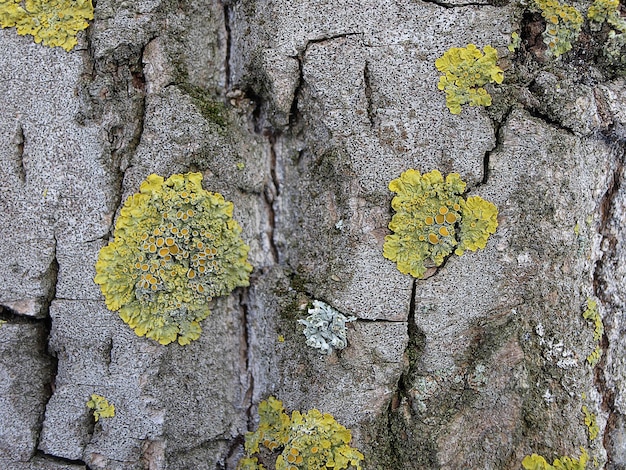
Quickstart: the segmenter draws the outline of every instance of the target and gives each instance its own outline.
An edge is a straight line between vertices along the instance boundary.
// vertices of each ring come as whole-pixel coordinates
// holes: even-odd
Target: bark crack
[[[25,137],[22,125],[18,122],[18,127],[14,139],[14,143],[17,147],[16,158],[16,171],[19,178],[22,184],[25,184],[26,180],[26,168],[24,162],[24,155]]]
[[[619,230],[620,226],[619,216],[614,213],[615,202],[622,190],[623,179],[625,175],[624,168],[624,160],[626,152],[622,144],[622,150],[619,156],[606,192],[600,204],[599,210],[601,215],[598,232],[602,237],[602,244],[606,243],[607,249],[603,251],[601,258],[596,263],[595,270],[593,276],[593,293],[608,309],[610,315],[621,310],[608,293],[607,285],[611,283],[611,273],[615,272],[613,264],[619,257],[619,236],[626,237],[626,232]],[[608,463],[613,461],[612,457],[613,451],[612,434],[617,430],[620,413],[615,410],[615,392],[610,385],[606,375],[607,353],[610,347],[609,334],[613,326],[612,321],[605,321],[605,330],[600,342],[602,353],[601,359],[594,369],[594,381],[597,389],[602,399],[601,407],[603,411],[607,413],[607,422],[603,436],[603,446],[606,450]],[[614,224],[618,224],[616,232]]]
[[[277,159],[275,148],[276,139],[275,135],[271,134],[267,137],[270,145],[269,152],[270,150],[269,169],[270,177],[264,188],[263,194],[268,213],[268,225],[267,236],[273,263],[276,264],[280,263],[279,251],[275,241],[276,213],[274,206],[276,199],[280,194],[280,186],[276,171]]]
[[[84,461],[80,460],[74,460],[66,458],[44,453],[44,451],[38,450],[35,455],[37,457],[48,462],[53,463],[65,465],[76,466],[83,466],[87,470],[91,470],[89,466]]]
[[[459,4],[452,4],[437,0],[422,0],[423,3],[427,3],[434,4],[438,6],[446,9],[461,8],[475,6],[480,7],[487,6],[491,6],[491,4],[487,2],[470,2]]]
[[[224,73],[225,76],[224,81],[224,89],[227,93],[230,88],[230,81],[231,83],[230,72],[231,41],[230,12],[229,2],[222,1],[224,22],[225,36],[226,43],[225,46]]]

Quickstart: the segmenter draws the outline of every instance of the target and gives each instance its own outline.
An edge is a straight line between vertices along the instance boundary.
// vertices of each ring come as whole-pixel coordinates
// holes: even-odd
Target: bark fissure
[[[231,43],[230,11],[230,8],[228,2],[222,2],[223,8],[224,25],[226,45],[225,46],[224,71],[224,86],[225,94],[229,91],[230,87],[231,78],[230,77],[230,69]]]
[[[374,106],[372,99],[372,93],[371,72],[370,72],[368,63],[366,60],[364,67],[363,74],[363,78],[365,90],[364,91],[366,99],[367,105],[367,110],[368,120],[370,125],[370,129],[374,129],[375,125],[374,120],[375,115]]]
[[[491,4],[487,2],[484,3],[480,2],[470,2],[459,4],[452,4],[436,0],[422,0],[423,3],[433,4],[446,9],[461,8],[476,6],[477,7],[491,6]]]
[[[616,306],[610,296],[606,292],[606,285],[612,282],[608,278],[613,270],[611,264],[619,258],[617,237],[626,235],[625,232],[615,234],[614,222],[620,223],[614,213],[615,203],[622,188],[624,173],[624,160],[626,149],[622,143],[621,154],[618,158],[616,166],[609,182],[608,188],[600,204],[600,225],[598,231],[602,236],[603,241],[607,249],[603,251],[602,256],[596,263],[593,280],[594,295],[607,307],[610,315],[620,311],[620,306]],[[613,457],[612,433],[617,429],[619,414],[615,409],[615,392],[608,383],[606,375],[607,355],[610,345],[608,334],[610,334],[613,321],[606,321],[603,335],[600,341],[602,352],[600,360],[594,369],[594,379],[595,385],[602,399],[601,408],[607,415],[607,421],[603,436],[603,446],[607,453],[607,461],[612,463]]]
[[[267,236],[274,265],[280,263],[279,251],[275,241],[276,214],[274,204],[280,193],[280,189],[276,171],[277,161],[275,147],[275,136],[271,133],[268,137],[269,145],[269,172],[270,176],[269,180],[266,184],[263,193],[268,215],[268,231]]]
[[[75,460],[49,454],[45,453],[39,449],[35,455],[41,459],[49,462],[63,465],[82,466],[87,470],[92,470],[84,461],[80,460]]]
[[[18,123],[18,126],[14,140],[16,147],[16,168],[17,174],[22,184],[26,183],[26,168],[24,162],[24,154],[25,138],[24,131],[22,125]]]

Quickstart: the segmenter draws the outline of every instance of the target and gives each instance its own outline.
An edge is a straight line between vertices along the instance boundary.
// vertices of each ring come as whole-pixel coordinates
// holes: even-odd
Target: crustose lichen
[[[95,282],[100,285],[108,308],[119,313],[120,317],[140,336],[146,336],[165,345],[177,340],[182,346],[200,337],[201,329],[199,322],[209,315],[208,302],[215,297],[227,295],[238,286],[247,286],[252,267],[246,260],[249,248],[241,239],[241,227],[233,218],[233,204],[224,200],[223,195],[203,190],[201,173],[175,174],[166,180],[155,174],[151,175],[141,184],[140,192],[130,196],[125,202],[116,223],[114,241],[100,250],[96,268]]]
[[[307,339],[307,345],[316,349],[320,349],[323,354],[331,354],[334,349],[343,350],[347,345],[347,340],[346,323],[355,321],[356,317],[347,317],[327,304],[317,300],[313,300],[313,308],[308,309],[309,316],[305,319],[299,319],[297,322],[306,326],[303,332]]]

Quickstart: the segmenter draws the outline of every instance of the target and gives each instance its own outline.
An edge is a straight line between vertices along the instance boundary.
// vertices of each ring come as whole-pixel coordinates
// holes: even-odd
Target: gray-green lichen
[[[309,316],[305,319],[298,320],[298,323],[305,325],[303,333],[307,338],[306,342],[308,346],[318,349],[325,355],[331,354],[335,349],[339,350],[344,349],[347,345],[347,338],[346,323],[355,321],[356,317],[351,316],[347,317],[327,304],[317,300],[313,300],[313,308],[308,309]]]

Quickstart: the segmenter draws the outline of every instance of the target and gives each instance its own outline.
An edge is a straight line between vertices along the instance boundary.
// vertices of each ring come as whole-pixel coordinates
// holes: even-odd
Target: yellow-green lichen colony
[[[389,189],[396,194],[392,201],[392,207],[395,212],[388,226],[394,233],[385,237],[383,255],[388,259],[395,262],[402,273],[418,278],[423,278],[428,264],[439,267],[451,252],[461,255],[467,250],[474,251],[485,248],[489,236],[494,233],[497,227],[497,209],[495,205],[477,196],[462,198],[466,185],[456,173],[449,174],[445,179],[437,169],[422,175],[418,170],[408,169],[398,178],[390,182]]]
[[[466,104],[473,106],[490,106],[492,102],[491,96],[483,87],[488,83],[503,83],[503,70],[495,64],[498,58],[496,50],[490,46],[485,46],[482,53],[474,44],[470,44],[463,48],[451,48],[435,61],[436,68],[444,74],[439,80],[438,89],[444,91],[446,95],[446,105],[452,114],[459,114],[461,110],[461,105]]]
[[[562,4],[557,0],[533,0],[535,9],[539,11],[546,22],[546,28],[543,34],[543,42],[547,45],[549,53],[557,57],[572,49],[572,42],[577,40],[581,30],[583,22],[583,18],[579,11],[572,6],[566,4]]]
[[[18,35],[32,35],[37,43],[42,43],[47,46],[53,47],[58,46],[69,52],[77,43],[76,35],[80,31],[86,29],[89,25],[88,20],[94,19],[94,8],[91,0],[0,0],[0,27],[5,28],[16,27]]]
[[[594,350],[588,355],[586,359],[590,366],[593,367],[599,362],[602,354],[602,350],[599,344],[604,332],[604,327],[602,319],[599,312],[597,302],[589,297],[587,300],[587,307],[583,314],[584,319],[592,321],[594,325],[594,334],[593,339],[596,343]]]
[[[119,313],[120,317],[140,336],[146,336],[165,345],[177,340],[182,346],[200,337],[201,329],[199,322],[210,314],[208,303],[215,297],[227,295],[236,287],[248,285],[248,277],[253,267],[246,261],[249,248],[241,239],[241,227],[233,218],[233,203],[225,201],[223,195],[203,190],[201,173],[175,174],[166,180],[155,174],[149,176],[141,185],[139,193],[133,194],[126,200],[116,223],[113,242],[101,249],[96,266],[95,282],[100,285],[108,308]]]
[[[115,408],[113,404],[110,404],[106,398],[100,395],[92,394],[89,401],[85,405],[93,411],[93,415],[96,422],[101,418],[110,418],[115,416]]]
[[[265,468],[253,454],[259,454],[261,446],[272,452],[280,452],[275,461],[275,470],[319,470],[329,468],[336,470],[352,468],[360,470],[363,456],[359,451],[349,446],[351,439],[351,432],[336,421],[332,415],[314,409],[302,414],[295,410],[290,417],[286,414],[281,401],[272,397],[260,403],[258,412],[260,420],[258,430],[246,434],[245,441],[246,456],[239,461],[238,470],[261,470]]]
[[[589,456],[585,449],[581,448],[581,455],[579,459],[565,456],[555,459],[552,464],[548,463],[545,458],[537,454],[533,454],[525,457],[522,462],[522,467],[526,470],[585,470],[589,457]]]

